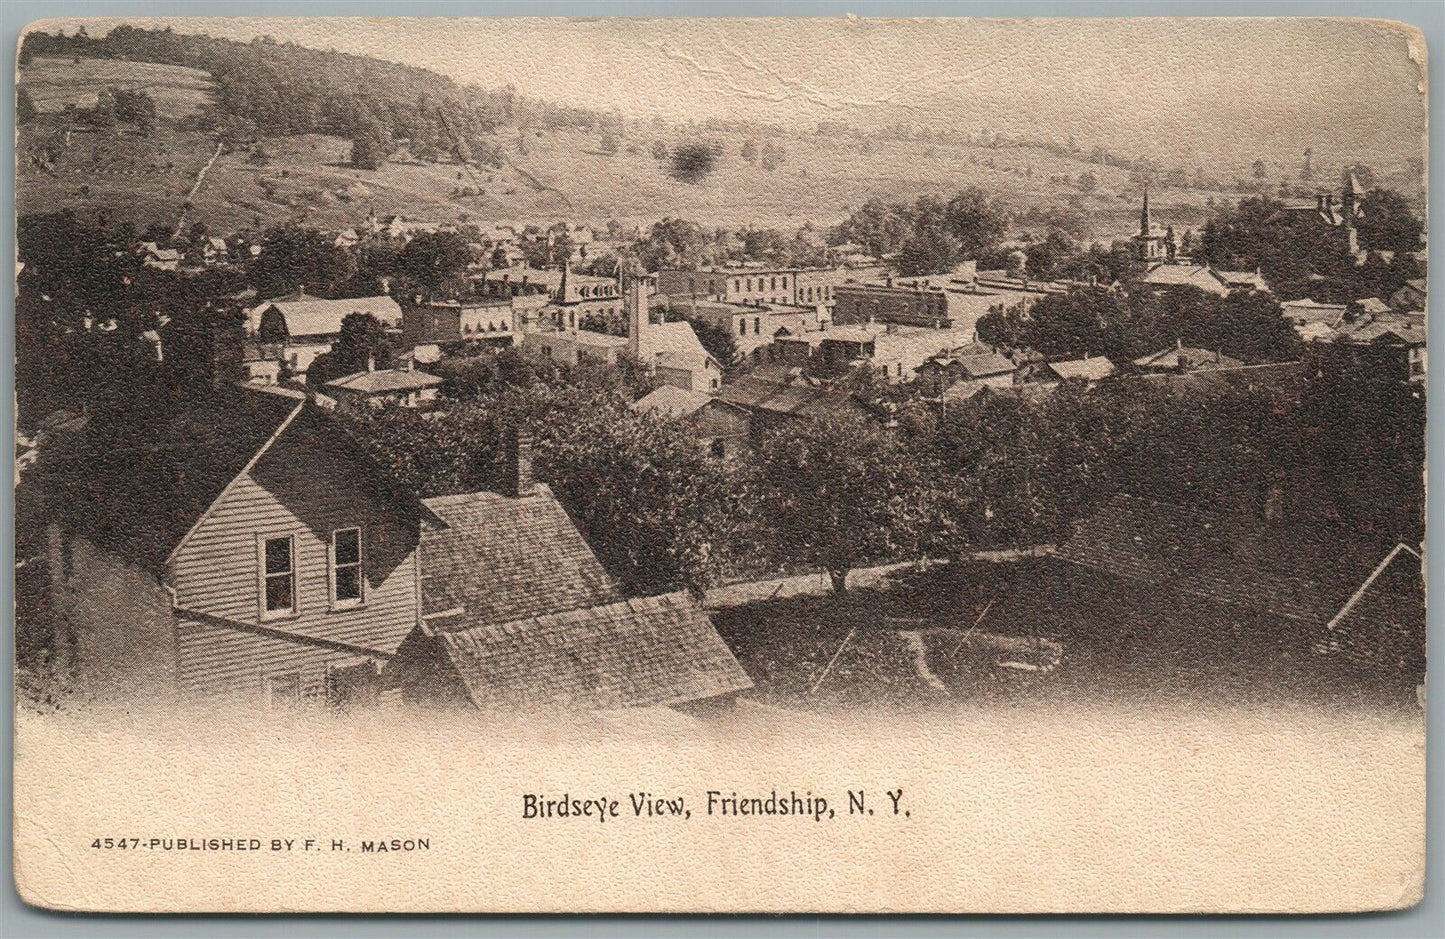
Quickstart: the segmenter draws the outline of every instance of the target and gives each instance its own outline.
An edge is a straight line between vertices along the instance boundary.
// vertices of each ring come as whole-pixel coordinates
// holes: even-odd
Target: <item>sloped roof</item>
[[[277,309],[284,317],[289,335],[296,336],[331,335],[339,334],[344,317],[352,313],[370,313],[386,326],[399,327],[402,321],[402,310],[391,296],[379,296],[331,300],[302,296],[269,300],[262,303],[248,311],[248,328],[253,333],[258,332],[263,314],[271,308]]]
[[[172,415],[137,416],[138,425],[113,434],[114,428],[94,428],[58,466],[48,469],[45,485],[66,525],[123,558],[149,570],[160,571],[171,552],[200,517],[270,439],[304,408],[304,398],[228,389],[215,397],[194,401]]]
[[[971,377],[978,378],[1013,372],[1017,369],[1015,365],[1009,358],[995,352],[989,352],[984,354],[959,356],[957,362],[964,372]]]
[[[1320,321],[1306,321],[1295,325],[1296,333],[1304,341],[1329,341],[1335,336],[1334,330],[1328,323]]]
[[[1422,316],[1391,315],[1377,316],[1353,324],[1341,323],[1334,328],[1340,337],[1352,342],[1371,342],[1384,338],[1391,338],[1409,345],[1424,345],[1426,341],[1426,331]]]
[[[1156,502],[1120,493],[1077,526],[1072,537],[1058,549],[1057,556],[1072,563],[1128,579],[1155,584],[1183,593],[1322,625],[1328,622],[1362,583],[1390,546],[1362,541],[1339,529],[1265,523],[1242,515]]]
[[[1193,286],[1216,292],[1222,287],[1227,285],[1223,278],[1207,266],[1184,264],[1161,264],[1145,274],[1140,282],[1153,286]]]
[[[429,498],[422,503],[446,524],[445,530],[424,529],[421,544],[423,615],[462,608],[457,623],[493,623],[607,603],[617,599],[615,588],[596,557],[549,488],[538,483],[532,494],[519,499],[489,492]]]
[[[474,625],[438,633],[445,654],[477,707],[545,708],[551,710],[603,710],[678,704],[746,690],[752,684],[699,604],[683,592],[534,616],[503,623]]]
[[[1333,326],[1343,318],[1346,308],[1343,304],[1322,304],[1307,298],[1302,300],[1288,301],[1281,303],[1281,309],[1284,316],[1298,326],[1309,324],[1321,324],[1327,326]]]
[[[1249,286],[1262,290],[1266,289],[1266,283],[1259,271],[1236,271],[1216,270],[1215,273],[1218,278],[1231,287]]]
[[[356,372],[327,382],[324,387],[364,394],[380,394],[392,392],[417,390],[441,385],[444,381],[436,376],[418,370],[396,369],[377,370]]]
[[[1115,367],[1108,358],[1101,356],[1093,356],[1086,359],[1047,363],[1047,367],[1062,379],[1082,379],[1090,381],[1097,381],[1108,377],[1114,373]]]
[[[1141,357],[1132,363],[1141,368],[1175,370],[1185,366],[1191,369],[1207,369],[1234,368],[1242,366],[1243,362],[1215,351],[1191,347],[1173,346],[1152,354]]]
[[[1362,312],[1373,314],[1379,314],[1392,312],[1388,304],[1376,296],[1357,301],[1357,305]]]
[[[673,367],[702,368],[711,357],[699,341],[691,324],[684,321],[649,324],[643,328],[639,342],[639,353],[644,361],[655,362],[664,358],[667,364]]]
[[[640,413],[651,413],[670,418],[677,418],[689,416],[712,402],[713,397],[699,392],[686,390],[669,385],[663,385],[633,403],[631,408]]]
[[[748,408],[758,407],[769,398],[779,393],[785,386],[780,383],[771,382],[752,376],[743,376],[732,381],[724,382],[717,395],[718,399],[733,404]]]

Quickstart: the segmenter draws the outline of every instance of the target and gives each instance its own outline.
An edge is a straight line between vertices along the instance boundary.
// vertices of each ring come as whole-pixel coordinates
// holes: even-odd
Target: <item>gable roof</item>
[[[973,378],[979,378],[1014,372],[1017,368],[1013,361],[995,351],[982,354],[976,355],[966,355],[958,357],[957,361],[964,373]]]
[[[503,623],[475,625],[436,633],[444,654],[476,706],[599,710],[678,704],[745,690],[752,684],[700,606],[685,591],[536,616]]]
[[[643,361],[656,363],[660,361],[668,367],[702,369],[712,358],[701,344],[691,324],[683,321],[656,324],[648,324],[642,330],[639,342],[639,352]]]
[[[1114,373],[1115,367],[1108,358],[1101,356],[1092,356],[1086,359],[1047,363],[1048,369],[1062,379],[1082,379],[1090,381],[1097,381],[1108,377]]]
[[[1221,293],[1229,286],[1226,280],[1211,268],[1205,265],[1179,264],[1161,264],[1146,273],[1141,279],[1142,283],[1152,286],[1193,286],[1210,292]]]
[[[149,570],[160,572],[173,551],[237,476],[241,474],[305,407],[304,398],[228,389],[216,397],[190,403],[174,414],[153,418],[137,416],[138,426],[128,428],[120,439],[104,429],[79,442],[46,481],[60,519],[68,527],[123,558]]]
[[[423,616],[461,610],[447,620],[462,623],[493,623],[600,604],[617,599],[617,592],[602,566],[550,489],[540,483],[528,497],[513,498],[491,491],[423,499],[423,504],[446,524],[446,529],[424,528],[421,543]]]
[[[1077,526],[1072,537],[1058,549],[1057,555],[1072,563],[1128,579],[1161,585],[1181,593],[1269,612],[1279,616],[1325,626],[1371,573],[1388,546],[1363,542],[1335,529],[1264,523],[1242,515],[1156,502],[1120,493]]]
[[[405,369],[382,369],[353,373],[327,382],[324,387],[369,395],[400,391],[408,391],[440,386],[444,379],[421,371]]]
[[[267,311],[273,308],[281,313],[290,336],[336,335],[340,333],[342,320],[351,313],[370,313],[386,326],[399,327],[402,321],[402,311],[396,301],[388,295],[334,300],[322,299],[301,295],[269,300],[248,311],[248,329],[253,334],[259,331],[262,318]]]
[[[686,390],[669,385],[664,385],[632,403],[631,408],[640,413],[650,413],[669,418],[679,418],[688,416],[700,410],[714,400],[711,396],[699,392]]]

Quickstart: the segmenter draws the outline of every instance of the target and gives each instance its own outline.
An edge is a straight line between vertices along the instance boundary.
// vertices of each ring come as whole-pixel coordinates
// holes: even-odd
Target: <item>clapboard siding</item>
[[[259,462],[234,482],[168,564],[168,579],[182,608],[245,623],[392,652],[418,621],[418,585],[416,575],[417,519],[364,472],[354,453],[331,438],[316,436],[300,421],[282,435]],[[318,687],[328,662],[348,660],[348,655],[265,636],[186,622],[177,627],[179,681],[183,689],[260,694],[264,675],[293,671],[303,672],[303,686]],[[284,535],[293,536],[298,613],[279,619],[262,619],[259,539]],[[354,609],[331,608],[329,546],[332,530],[354,527],[362,528],[366,603]]]
[[[177,631],[179,652],[178,679],[183,690],[203,692],[208,695],[231,695],[256,700],[264,694],[264,677],[293,671],[300,674],[303,698],[319,699],[325,696],[325,679],[328,667],[353,665],[366,659],[362,656],[297,645],[293,642],[183,621]]]

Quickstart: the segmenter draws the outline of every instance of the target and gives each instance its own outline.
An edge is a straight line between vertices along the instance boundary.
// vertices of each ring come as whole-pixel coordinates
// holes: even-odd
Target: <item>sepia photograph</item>
[[[868,19],[87,18],[30,23],[16,51],[14,871],[21,900],[44,909],[97,912],[1329,913],[1406,909],[1421,900],[1425,867],[1426,43],[1414,26],[1370,19]]]

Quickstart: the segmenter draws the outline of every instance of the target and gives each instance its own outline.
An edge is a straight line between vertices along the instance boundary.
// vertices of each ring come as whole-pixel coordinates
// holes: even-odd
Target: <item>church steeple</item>
[[[1143,202],[1140,219],[1140,236],[1146,238],[1150,236],[1152,232],[1152,222],[1149,203],[1149,197],[1147,187],[1145,187],[1143,195]]]

